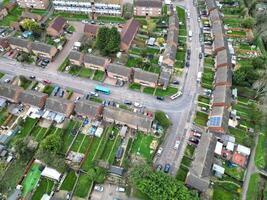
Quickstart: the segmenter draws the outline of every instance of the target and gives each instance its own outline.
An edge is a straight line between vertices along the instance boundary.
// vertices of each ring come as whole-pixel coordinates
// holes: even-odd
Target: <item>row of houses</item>
[[[3,6],[1,4],[0,9],[0,20],[3,20],[8,14],[16,5],[16,3],[12,2],[8,3],[7,5]]]
[[[229,52],[228,46],[227,39],[224,34],[224,28],[220,13],[216,5],[215,0],[206,0],[206,4],[211,24],[213,37],[214,38],[213,45],[213,51],[216,57],[215,60],[215,69],[216,69],[214,81],[214,88],[212,96],[212,106],[210,114],[209,113],[208,129],[207,133],[203,134],[202,135],[195,154],[195,158],[189,171],[186,178],[186,184],[190,187],[194,188],[202,192],[206,192],[210,184],[210,174],[212,166],[214,159],[214,154],[217,140],[215,136],[221,136],[228,133],[228,125],[230,113],[229,109],[230,109],[232,101],[232,93],[231,89],[232,81],[232,69],[231,56]],[[219,166],[220,170],[222,168]]]
[[[158,84],[158,78],[159,78],[158,74],[153,73],[141,70],[142,69],[137,69],[129,68],[125,66],[117,64],[112,63],[111,64],[109,59],[102,57],[96,56],[89,54],[84,54],[80,52],[76,51],[71,51],[69,55],[69,60],[72,65],[81,66],[95,70],[105,71],[108,76],[108,77],[121,80],[125,82],[133,82],[138,83],[145,86],[152,87],[156,87]]]
[[[69,100],[54,96],[50,97],[45,93],[40,92],[31,90],[25,90],[18,86],[13,85],[9,84],[0,84],[0,98],[15,104],[20,103],[39,109],[43,110],[41,117],[49,118],[49,116],[56,115],[63,117],[61,118],[70,117],[74,113],[87,117],[92,118],[103,118],[105,121],[122,125],[126,125],[131,128],[140,130],[148,133],[151,129],[153,120],[153,117],[146,115],[138,113],[115,107],[103,107],[103,105],[98,103],[86,100],[81,100],[75,103]]]
[[[120,46],[120,50],[123,51],[128,51],[139,29],[139,23],[133,18],[132,18],[129,20],[124,24],[120,33],[121,41]],[[89,24],[85,24],[84,29],[84,35],[88,37],[92,37],[95,38],[97,34],[99,27],[98,25]]]
[[[171,76],[171,75],[173,72],[173,68],[175,64],[176,59],[176,55],[178,46],[178,40],[179,22],[178,17],[175,11],[169,18],[169,24],[168,31],[166,48],[162,55],[160,59],[162,61],[160,62],[161,66],[160,82],[166,90],[167,87]]]
[[[57,48],[51,45],[46,44],[41,42],[33,42],[29,40],[25,39],[18,38],[14,37],[9,37],[7,40],[8,44],[10,45],[11,49],[28,53],[33,53],[38,56],[42,58],[46,58],[52,60],[57,53],[58,52]]]

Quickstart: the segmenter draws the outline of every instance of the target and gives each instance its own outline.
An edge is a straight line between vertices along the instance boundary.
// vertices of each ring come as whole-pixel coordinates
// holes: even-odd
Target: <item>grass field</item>
[[[51,180],[44,178],[42,178],[39,183],[39,185],[35,192],[34,193],[33,198],[32,196],[32,200],[40,200],[44,194],[46,194],[50,195],[50,194],[52,191],[54,184],[55,183]]]
[[[70,171],[69,171],[62,184],[60,188],[60,190],[71,191],[72,191],[73,188],[76,181],[77,177],[75,173],[76,172],[72,170]]]
[[[77,197],[85,198],[87,195],[89,191],[90,187],[93,182],[91,181],[89,176],[84,174],[83,174],[79,176],[78,182],[76,188],[74,192],[74,196],[79,196]]]
[[[130,85],[129,83],[129,88],[133,90],[138,90],[138,92],[141,88],[141,85],[137,83],[131,83]]]
[[[22,124],[22,128],[16,136],[20,138],[22,138],[30,134],[31,131],[34,127],[38,120],[39,119],[26,118],[24,123]]]
[[[198,125],[202,126],[206,126],[207,124],[208,118],[208,114],[201,112],[197,111],[196,114],[196,116],[194,122]]]
[[[260,178],[260,174],[256,173],[255,173],[251,175],[248,188],[247,192],[246,197],[247,200],[257,200],[258,195],[255,194],[258,194],[259,190],[259,189],[258,185],[259,187]]]
[[[31,133],[31,136],[33,136],[37,142],[41,142],[44,138],[47,131],[47,130],[48,129],[44,128],[38,126],[36,127],[35,127]]]
[[[188,168],[183,165],[180,165],[180,167],[177,172],[176,175],[176,179],[183,182],[185,181],[187,174],[189,170]]]
[[[31,167],[24,180],[22,184],[23,186],[22,196],[24,196],[24,197],[36,187],[39,180],[41,176],[41,171],[39,169],[39,165],[34,163]]]
[[[267,145],[267,140],[266,133],[264,133],[257,136],[259,137],[258,142],[256,149],[256,153],[254,159],[255,163],[258,168],[266,168],[266,161]]]
[[[71,148],[71,151],[82,153],[86,153],[85,152],[90,142],[90,140],[89,136],[88,136],[84,134],[79,133],[79,134],[73,144]]]
[[[97,70],[94,75],[93,80],[100,81],[100,82],[103,81],[103,80],[105,76],[105,72]]]
[[[157,88],[155,94],[156,96],[167,97],[165,96],[170,96],[178,92],[178,89],[174,87],[169,87],[165,90],[161,89],[162,88]]]
[[[4,17],[4,19],[0,21],[0,26],[8,26],[12,23],[18,21],[19,17],[21,16],[22,10],[21,8],[17,6],[17,8],[16,6],[13,10],[12,9],[6,17]]]
[[[135,155],[140,155],[148,160],[152,158],[152,154],[150,149],[150,145],[153,139],[153,136],[151,135],[145,135],[144,133],[140,132],[139,131],[137,137],[134,141],[132,148],[132,153],[137,154]]]
[[[8,111],[7,107],[6,107],[2,108],[2,110],[0,112],[0,126],[3,124],[8,116]]]

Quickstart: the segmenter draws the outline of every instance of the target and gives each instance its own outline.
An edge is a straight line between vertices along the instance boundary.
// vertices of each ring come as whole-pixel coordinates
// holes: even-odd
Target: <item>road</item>
[[[186,98],[186,104],[181,104],[184,102],[177,102],[177,105],[183,106],[183,110],[177,109],[179,107],[172,107],[177,112],[172,118],[176,120],[173,122],[173,126],[170,128],[169,133],[162,146],[164,150],[163,151],[161,156],[155,160],[155,165],[161,164],[163,166],[168,163],[171,165],[171,175],[175,175],[178,169],[185,150],[189,135],[189,131],[191,126],[192,121],[192,117],[196,106],[196,99],[199,87],[196,81],[197,74],[203,64],[204,63],[199,61],[199,53],[201,49],[201,45],[199,41],[199,32],[198,13],[196,8],[193,4],[193,0],[189,0],[185,2],[183,1],[178,1],[174,2],[174,6],[182,6],[186,8],[191,14],[191,18],[187,22],[187,30],[192,30],[193,34],[191,42],[188,41],[188,47],[191,48],[191,54],[190,65],[184,85],[184,92],[187,96],[182,98]],[[181,141],[178,150],[176,150],[173,148],[175,144],[176,140]]]

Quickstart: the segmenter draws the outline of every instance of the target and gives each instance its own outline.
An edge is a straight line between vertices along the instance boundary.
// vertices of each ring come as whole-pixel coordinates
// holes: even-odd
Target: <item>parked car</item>
[[[160,156],[162,154],[163,148],[161,147],[160,146],[156,154],[158,156]]]
[[[41,61],[48,64],[50,61],[49,59],[44,59]]]
[[[194,136],[198,138],[201,138],[201,134],[198,132],[194,131],[193,133],[193,137]]]
[[[156,171],[161,171],[162,169],[162,165],[160,164],[158,164],[156,168]]]
[[[134,106],[139,108],[143,107],[140,103],[136,102],[134,102],[133,106],[134,104]]]
[[[165,164],[164,168],[164,172],[167,173],[169,173],[171,167],[170,164]]]
[[[187,68],[188,66],[189,68],[190,64],[187,60],[186,65]]]
[[[159,100],[163,101],[164,99],[164,97],[158,96],[157,95],[156,99]]]
[[[35,79],[36,77],[32,75],[33,76],[28,77],[31,79]]]
[[[91,93],[90,91],[90,94],[96,97],[100,96],[99,95],[98,93],[92,91]]]
[[[189,141],[197,145],[199,142],[199,140],[195,138],[191,137],[190,139],[189,137]]]
[[[119,187],[119,185],[116,189],[117,192],[125,192],[125,188],[123,187]]]
[[[6,79],[5,78],[4,83],[10,83],[11,80],[10,79]]]
[[[100,185],[96,185],[94,186],[94,190],[95,190],[99,192],[103,192],[104,191],[104,187]]]
[[[46,84],[51,84],[51,81],[49,80],[44,80],[43,83]]]
[[[187,54],[190,55],[191,53],[191,49],[187,49]]]
[[[199,59],[202,59],[203,56],[202,53],[199,53]]]
[[[202,111],[206,112],[207,110],[207,108],[205,107],[201,107],[201,111]]]
[[[128,100],[124,100],[124,104],[128,105],[132,105],[132,102]]]
[[[173,84],[177,84],[177,86],[180,82],[178,80],[174,80],[173,83]]]
[[[180,141],[178,140],[175,142],[174,149],[177,150],[180,144]]]

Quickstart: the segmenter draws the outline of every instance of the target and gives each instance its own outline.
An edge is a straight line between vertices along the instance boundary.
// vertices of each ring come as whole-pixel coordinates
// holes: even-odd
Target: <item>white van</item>
[[[192,31],[190,29],[188,32],[188,36],[191,37],[192,37]]]
[[[202,76],[202,72],[198,72],[197,77],[197,82],[200,83],[201,81]]]
[[[117,187],[116,190],[118,192],[125,192],[125,188],[123,187]]]
[[[170,97],[171,100],[173,100],[181,96],[182,94],[181,90],[180,92],[179,90],[178,92]]]

